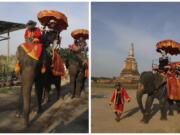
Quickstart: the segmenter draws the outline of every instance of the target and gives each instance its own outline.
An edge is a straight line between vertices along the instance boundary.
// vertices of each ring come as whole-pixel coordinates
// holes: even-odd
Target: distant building
[[[133,42],[130,47],[130,49],[128,55],[128,56],[124,62],[123,68],[121,72],[119,77],[115,80],[118,82],[121,82],[122,86],[127,89],[137,89],[138,84],[140,75],[138,69],[137,63],[134,56],[134,47]]]
[[[97,80],[97,83],[112,83],[112,80],[108,79],[101,79]]]

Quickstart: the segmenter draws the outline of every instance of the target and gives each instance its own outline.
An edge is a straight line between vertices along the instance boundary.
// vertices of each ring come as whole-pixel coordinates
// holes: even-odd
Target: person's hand
[[[58,44],[59,42],[57,39],[53,41],[53,44]]]
[[[109,105],[110,107],[112,103],[110,101]]]
[[[128,99],[128,104],[130,101],[130,99]]]

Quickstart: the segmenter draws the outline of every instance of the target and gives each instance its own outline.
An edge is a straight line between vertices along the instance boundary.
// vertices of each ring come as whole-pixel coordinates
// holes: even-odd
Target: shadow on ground
[[[56,91],[54,88],[50,93],[50,99],[49,103],[45,104],[43,104],[42,109],[43,107],[43,112],[39,114],[32,114],[31,112],[31,115],[34,115],[31,120],[31,126],[28,128],[23,128],[24,125],[23,118],[17,118],[16,119],[15,114],[17,107],[18,102],[17,97],[11,101],[12,100],[6,99],[2,99],[5,101],[7,100],[7,102],[4,102],[1,106],[0,104],[0,120],[4,122],[2,125],[0,122],[0,133],[36,133],[41,132],[42,128],[46,128],[44,121],[38,122],[37,122],[39,119],[46,111],[47,110],[57,102],[56,95]],[[67,106],[66,106],[61,110],[61,107],[55,110],[51,109],[50,110],[50,117],[45,121],[48,122],[48,126],[49,125],[53,123],[53,121],[57,119],[57,116],[53,117],[54,113],[57,113],[60,109],[62,113],[58,115],[59,118],[63,118],[64,120],[68,120],[73,114],[73,109],[75,109],[77,105],[72,104],[69,110]],[[87,126],[88,128],[88,116],[87,111],[81,115],[86,117],[87,115],[87,120],[83,118],[81,118],[81,116],[77,116],[77,119],[74,120],[74,123],[73,121],[66,125],[62,125],[62,123],[57,126],[53,132],[55,132],[62,131],[58,129],[67,129],[64,127],[68,126],[67,130],[70,126],[73,126],[76,122],[80,124],[82,122],[81,126]],[[69,85],[63,85],[61,89],[61,97],[59,98],[62,98],[69,95],[70,90]],[[81,130],[84,132],[88,131],[88,129],[81,127],[86,130]],[[35,96],[33,94],[32,98],[33,102],[35,99]],[[31,108],[33,107],[34,110],[34,102],[31,104]],[[74,129],[74,133],[76,131],[75,127]],[[16,93],[17,95],[15,96],[18,96],[18,93]],[[84,103],[85,104],[88,102]]]
[[[79,116],[71,122],[67,124],[66,125],[63,121],[56,126],[54,130],[53,128],[52,132],[51,130],[50,133],[88,133],[88,109]]]

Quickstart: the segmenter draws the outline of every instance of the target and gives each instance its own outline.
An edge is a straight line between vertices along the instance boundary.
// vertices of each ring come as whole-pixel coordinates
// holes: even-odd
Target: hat
[[[29,20],[26,25],[26,26],[31,25],[36,25],[37,23],[35,21],[31,20]]]

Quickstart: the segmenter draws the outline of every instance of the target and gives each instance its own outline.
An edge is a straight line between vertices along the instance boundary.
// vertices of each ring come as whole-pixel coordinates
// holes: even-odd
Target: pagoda
[[[136,60],[134,56],[134,44],[132,43],[130,47],[130,49],[128,55],[128,56],[124,62],[124,64],[121,72],[119,77],[118,77],[116,81],[121,82],[123,88],[124,87],[126,89],[137,89],[140,75],[138,69],[137,63]]]

